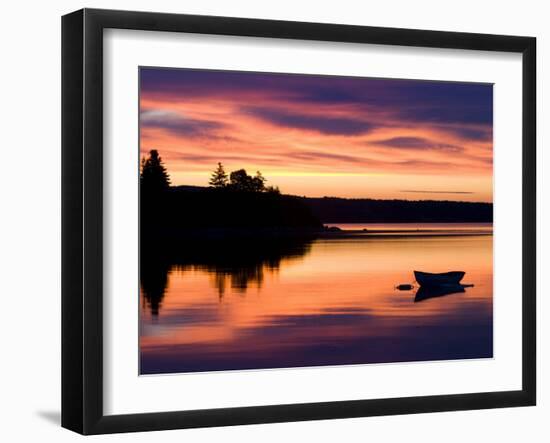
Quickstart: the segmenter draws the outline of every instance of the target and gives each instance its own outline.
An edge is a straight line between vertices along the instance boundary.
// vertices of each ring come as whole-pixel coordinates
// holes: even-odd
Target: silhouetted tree
[[[242,169],[235,171],[231,172],[230,177],[230,187],[235,190],[239,191],[250,192],[263,192],[265,189],[265,182],[266,180],[259,171],[257,173],[255,177],[248,175],[244,169]]]
[[[266,180],[263,176],[260,171],[256,171],[256,175],[252,180],[253,190],[256,192],[263,192],[265,189],[265,184]]]
[[[221,162],[218,162],[218,165],[216,169],[212,174],[211,178],[209,182],[210,186],[216,188],[223,188],[227,186],[228,182],[228,177]]]
[[[142,158],[141,165],[140,183],[143,191],[150,193],[156,193],[167,189],[170,185],[170,179],[162,160],[157,150],[151,150],[148,158]]]
[[[269,193],[276,194],[280,195],[280,190],[278,186],[267,186],[269,187],[265,187],[265,192]]]
[[[230,177],[230,185],[232,189],[239,191],[247,191],[249,192],[253,190],[252,177],[248,175],[244,169],[242,169],[235,171],[231,172]]]

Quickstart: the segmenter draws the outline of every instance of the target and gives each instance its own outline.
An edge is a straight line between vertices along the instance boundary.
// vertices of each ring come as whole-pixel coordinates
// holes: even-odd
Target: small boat
[[[429,273],[418,271],[414,271],[415,278],[418,283],[422,286],[456,285],[460,283],[466,272],[460,271],[455,271],[443,273]]]

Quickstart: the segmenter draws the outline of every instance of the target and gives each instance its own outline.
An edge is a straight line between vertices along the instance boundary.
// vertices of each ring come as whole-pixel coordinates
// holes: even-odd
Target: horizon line
[[[489,204],[493,205],[493,201],[476,201],[454,200],[445,199],[441,200],[427,199],[420,199],[390,198],[357,197],[341,197],[332,195],[316,196],[311,196],[292,194],[282,192],[279,194],[302,198],[317,199],[321,198],[351,200],[366,200],[389,201],[399,201],[420,202],[424,201],[443,202],[463,203],[474,204]],[[171,188],[184,187],[207,189],[216,189],[210,186],[178,184],[179,185],[170,185]],[[451,193],[451,192],[435,191],[419,191],[417,192],[435,193],[433,194],[446,193]],[[457,194],[474,194],[467,192],[453,192]],[[405,192],[404,190],[399,192]]]

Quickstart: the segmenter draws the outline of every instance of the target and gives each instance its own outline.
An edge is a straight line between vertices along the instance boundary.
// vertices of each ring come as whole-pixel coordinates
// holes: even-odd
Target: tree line
[[[209,182],[209,186],[215,189],[242,192],[266,192],[280,194],[279,187],[270,186],[266,186],[266,179],[259,170],[254,177],[249,175],[245,169],[241,169],[233,171],[228,175],[225,171],[223,164],[219,161],[216,168],[212,173]],[[166,168],[157,150],[151,150],[148,157],[143,157],[141,161],[140,183],[142,191],[156,193],[166,190],[171,186],[170,178]]]
[[[209,185],[214,188],[246,192],[265,192],[280,193],[279,188],[271,186],[266,186],[266,180],[263,176],[260,171],[257,171],[255,176],[248,175],[245,169],[241,169],[231,172],[229,176],[226,173],[222,163],[218,162],[217,167],[213,172],[209,181]]]
[[[222,163],[218,163],[209,180],[209,187],[198,187],[193,191],[170,186],[170,177],[157,150],[153,150],[141,161],[141,216],[142,226],[174,225],[174,229],[185,227],[318,227],[325,223],[338,223],[461,222],[493,222],[493,204],[487,203],[419,200],[421,201],[397,200],[351,199],[327,197],[319,198],[307,198],[281,194],[276,187],[266,186],[266,180],[259,171],[252,177],[243,168],[227,174]]]
[[[157,150],[153,150],[141,160],[140,187],[140,214],[142,241],[155,241],[157,234],[168,236],[182,235],[187,228],[225,228],[238,229],[247,228],[322,228],[321,222],[312,213],[311,209],[299,197],[281,194],[278,188],[273,186],[266,186],[266,180],[259,170],[254,177],[250,175],[243,169],[239,169],[227,174],[221,162],[217,166],[210,176],[209,187],[199,188],[193,191],[184,187],[171,186],[169,174]]]

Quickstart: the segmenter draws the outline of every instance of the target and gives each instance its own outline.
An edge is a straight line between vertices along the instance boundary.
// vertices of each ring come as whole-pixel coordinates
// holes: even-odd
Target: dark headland
[[[263,193],[235,191],[203,187],[177,186],[168,188],[165,192],[150,199],[142,195],[141,204],[142,213],[141,218],[142,228],[154,227],[156,232],[168,237],[186,237],[198,235],[215,239],[235,235],[239,237],[303,235],[310,233],[333,233],[337,230],[326,229],[326,225],[333,223],[462,223],[466,222],[491,223],[493,216],[493,205],[489,203],[423,200],[416,201],[404,200],[351,199],[330,197],[310,198],[270,192]]]

